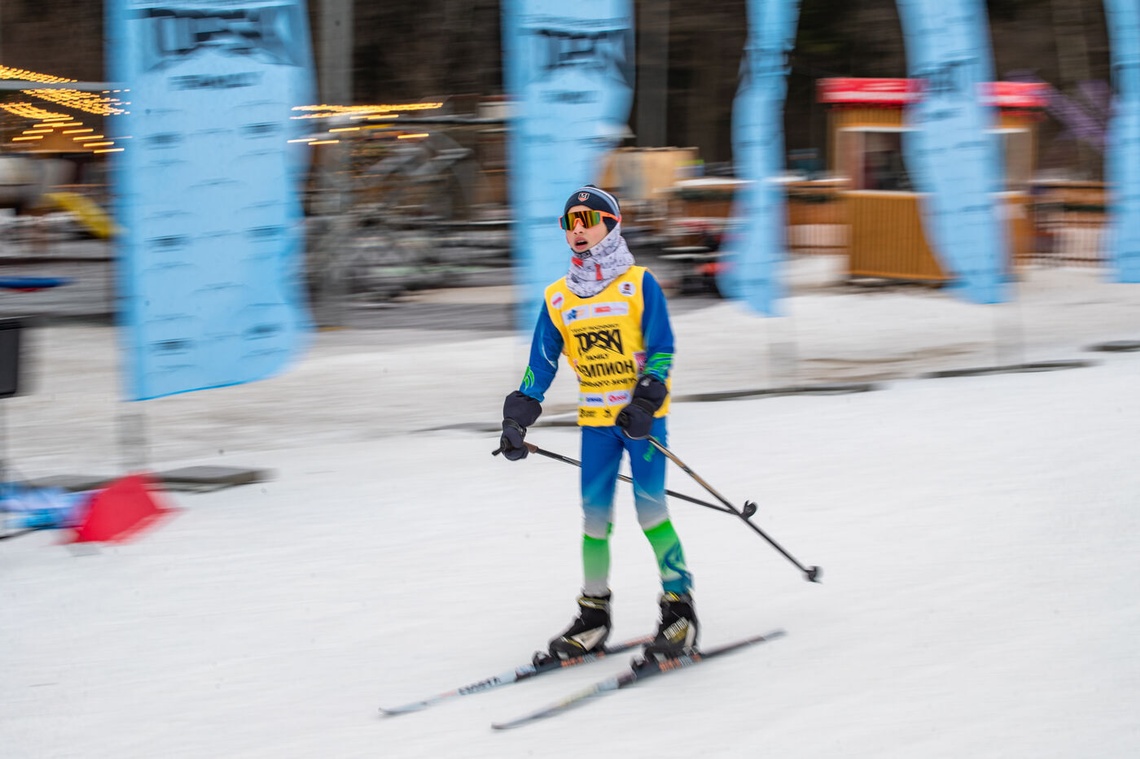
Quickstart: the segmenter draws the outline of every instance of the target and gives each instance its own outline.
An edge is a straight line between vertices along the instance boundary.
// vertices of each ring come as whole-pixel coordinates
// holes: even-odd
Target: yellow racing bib
[[[641,287],[645,267],[633,266],[595,296],[583,298],[573,294],[562,279],[548,286],[545,292],[545,302],[549,317],[562,334],[564,346],[563,350],[576,374],[579,385],[578,422],[581,426],[613,426],[618,412],[630,402],[633,388],[645,366],[647,355],[641,324],[644,302]],[[660,418],[668,413],[669,397],[655,415]]]

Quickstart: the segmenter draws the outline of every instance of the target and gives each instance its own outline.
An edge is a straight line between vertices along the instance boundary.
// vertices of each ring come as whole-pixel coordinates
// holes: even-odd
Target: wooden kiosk
[[[853,278],[880,278],[941,283],[950,279],[935,256],[923,228],[919,204],[919,193],[915,192],[902,157],[902,134],[908,130],[903,107],[921,97],[917,80],[899,79],[834,78],[820,80],[817,85],[818,101],[828,105],[828,163],[830,171],[848,181],[848,189],[843,194],[849,225],[849,276]],[[1005,187],[1001,195],[1010,230],[1011,256],[1016,260],[1032,253],[1033,233],[1029,211],[1030,195],[1029,186],[1034,170],[1036,150],[1036,125],[1047,102],[1045,85],[1035,83],[993,82],[989,96],[1001,115],[994,131],[1002,138]]]

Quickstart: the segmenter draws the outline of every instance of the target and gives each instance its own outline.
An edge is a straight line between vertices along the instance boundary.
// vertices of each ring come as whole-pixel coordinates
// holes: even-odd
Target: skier
[[[656,556],[662,585],[659,630],[644,651],[659,660],[693,652],[700,632],[691,594],[692,579],[666,505],[665,474],[667,459],[648,442],[650,436],[667,446],[666,422],[674,342],[666,301],[659,283],[648,269],[636,265],[621,232],[620,206],[613,194],[588,184],[570,195],[559,222],[572,253],[568,273],[547,287],[532,341],[529,360],[520,388],[506,396],[499,449],[509,461],[526,458],[525,433],[541,414],[541,403],[557,372],[559,353],[565,353],[579,381],[578,423],[581,430],[581,501],[584,517],[582,552],[584,581],[576,620],[548,644],[551,655],[565,660],[602,649],[611,630],[609,575],[613,501],[623,451],[628,451],[637,519]]]

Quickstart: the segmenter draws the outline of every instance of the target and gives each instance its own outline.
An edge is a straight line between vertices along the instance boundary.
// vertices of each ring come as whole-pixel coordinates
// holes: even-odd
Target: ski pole
[[[581,462],[571,457],[545,450],[532,443],[523,442],[530,452],[579,467],[581,467]],[[706,502],[683,494],[674,492],[666,489],[666,495],[714,510],[732,514],[735,510]],[[618,473],[618,478],[626,482],[632,483],[632,478],[626,475]],[[492,450],[492,456],[501,454],[501,449]]]
[[[750,521],[750,517],[756,510],[755,504],[750,501],[745,503],[745,511],[739,510],[720,494],[668,449],[653,437],[648,437],[649,442],[663,454],[727,507],[727,510],[735,514],[803,573],[806,579],[812,582],[819,582],[819,576],[822,570],[817,566],[805,567],[762,530]]]

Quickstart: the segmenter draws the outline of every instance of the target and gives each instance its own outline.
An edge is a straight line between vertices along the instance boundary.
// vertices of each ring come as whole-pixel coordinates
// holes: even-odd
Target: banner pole
[[[148,464],[146,426],[145,412],[139,406],[119,414],[119,440],[124,470],[129,473],[145,471]]]

